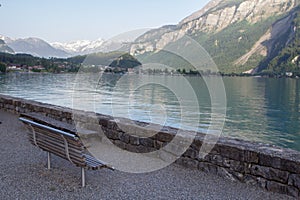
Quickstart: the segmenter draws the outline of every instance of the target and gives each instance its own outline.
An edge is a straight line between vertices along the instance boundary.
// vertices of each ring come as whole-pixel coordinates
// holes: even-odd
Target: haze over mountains
[[[24,53],[33,55],[33,56],[49,58],[50,57],[56,57],[63,58],[70,57],[78,55],[82,55],[100,52],[108,52],[117,50],[124,46],[128,42],[123,40],[115,41],[111,40],[107,41],[100,39],[94,41],[86,40],[82,40],[65,43],[53,42],[55,43],[48,43],[42,39],[36,38],[14,39],[4,36],[0,36],[0,40],[3,44],[0,43],[0,48],[0,52],[13,53]],[[5,45],[5,47],[1,46],[1,45]]]
[[[265,70],[274,71],[292,71],[299,70],[300,54],[300,34],[298,30],[300,26],[300,9],[296,0],[212,0],[205,7],[189,16],[188,16],[176,25],[170,25],[160,28],[151,30],[130,41],[114,40],[107,41],[100,39],[93,41],[84,40],[67,43],[61,43],[57,42],[50,44],[38,38],[18,39],[14,40],[6,37],[0,37],[7,44],[0,44],[0,50],[9,51],[13,50],[16,53],[29,53],[36,56],[47,57],[68,57],[76,55],[81,55],[99,52],[107,52],[121,49],[130,51],[131,55],[138,57],[142,61],[154,61],[158,58],[160,62],[179,68],[183,66],[176,66],[179,62],[160,51],[185,35],[190,37],[200,44],[211,56],[221,71],[227,73],[240,73],[244,72],[251,73],[259,72]],[[283,66],[276,69],[276,65]]]

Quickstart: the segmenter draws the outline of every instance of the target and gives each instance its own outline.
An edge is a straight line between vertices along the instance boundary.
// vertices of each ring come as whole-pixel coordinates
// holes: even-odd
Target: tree
[[[6,71],[6,64],[5,64],[1,62],[0,63],[0,72],[5,73]]]

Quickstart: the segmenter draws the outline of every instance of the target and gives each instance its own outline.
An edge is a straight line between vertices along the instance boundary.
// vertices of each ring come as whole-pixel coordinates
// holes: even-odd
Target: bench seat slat
[[[110,166],[102,161],[99,160],[92,156],[85,154],[83,155],[86,157],[87,167],[91,167],[91,169],[96,170],[96,169],[107,168],[113,170],[115,169],[111,166]]]
[[[100,161],[93,157],[89,155],[85,155],[86,159],[87,167],[93,170],[96,170],[102,168],[106,168],[107,166]]]
[[[85,155],[87,163],[88,161],[89,163],[90,164],[96,166],[105,165],[105,164],[95,158],[88,155]]]
[[[86,159],[87,164],[90,166],[95,167],[104,166],[104,164],[100,162],[97,162],[97,160],[92,160],[94,159],[90,160],[92,159]]]

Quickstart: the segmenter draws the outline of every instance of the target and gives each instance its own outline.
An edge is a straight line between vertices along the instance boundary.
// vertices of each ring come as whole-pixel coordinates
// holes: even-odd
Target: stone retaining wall
[[[239,181],[259,186],[269,191],[281,193],[296,197],[300,197],[300,152],[288,149],[284,149],[269,145],[221,137],[210,153],[203,159],[199,157],[199,151],[204,139],[204,135],[199,133],[192,144],[188,149],[176,162],[177,164],[207,172],[217,174],[235,181]],[[163,147],[173,139],[178,130],[170,127],[165,127],[152,137],[146,138],[141,138],[131,133],[143,130],[141,127],[137,130],[136,126],[126,125],[128,131],[122,130],[113,117],[104,115],[97,114],[95,121],[95,114],[81,111],[75,111],[81,116],[80,120],[95,127],[95,122],[103,130],[106,136],[115,144],[121,148],[133,152],[149,152],[154,151]],[[16,114],[28,112],[37,112],[64,122],[72,123],[72,109],[12,97],[0,95],[0,109],[2,109]],[[136,122],[135,123],[143,126],[147,125],[146,123]]]

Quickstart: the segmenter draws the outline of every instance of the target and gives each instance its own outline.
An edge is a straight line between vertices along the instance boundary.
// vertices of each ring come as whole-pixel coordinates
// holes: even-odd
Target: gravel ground
[[[195,170],[186,169],[180,166],[174,164],[162,170],[150,173],[140,174],[131,174],[118,171],[111,171],[106,169],[95,171],[87,171],[86,176],[87,187],[83,188],[80,187],[80,168],[74,166],[66,160],[53,156],[52,159],[52,165],[53,169],[49,170],[45,169],[46,161],[46,153],[31,145],[26,138],[26,131],[22,124],[18,121],[17,116],[0,110],[0,136],[1,140],[0,151],[0,199],[107,199],[223,199],[259,199],[286,200],[294,198],[282,195],[271,193],[255,187],[240,183],[231,182],[220,177]]]

